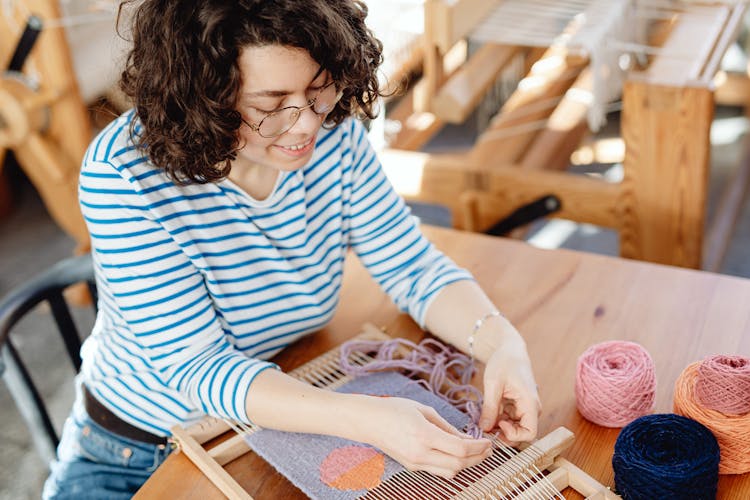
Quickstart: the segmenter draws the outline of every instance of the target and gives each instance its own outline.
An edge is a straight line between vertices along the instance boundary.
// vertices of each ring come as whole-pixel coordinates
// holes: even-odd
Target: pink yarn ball
[[[705,358],[699,365],[695,386],[695,396],[705,407],[722,413],[726,415],[741,415],[750,414],[750,358],[741,356],[731,356],[718,355]]]
[[[656,382],[653,360],[645,349],[637,343],[622,341],[608,341],[591,346],[578,358],[575,388],[578,410],[587,420],[606,427],[623,427],[637,418],[650,413],[654,409]]]

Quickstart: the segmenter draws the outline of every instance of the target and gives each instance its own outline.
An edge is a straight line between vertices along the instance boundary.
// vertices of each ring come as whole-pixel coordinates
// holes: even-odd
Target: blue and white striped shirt
[[[257,202],[230,181],[178,186],[133,146],[129,134],[132,110],[109,125],[91,144],[83,162],[79,192],[81,206],[91,234],[100,308],[93,332],[84,345],[82,378],[92,393],[123,420],[158,435],[168,435],[171,425],[191,423],[208,414],[247,422],[245,399],[254,376],[274,364],[265,361],[305,334],[321,329],[331,318],[338,302],[345,254],[352,247],[372,275],[399,306],[421,324],[430,301],[448,283],[472,277],[435,249],[420,233],[407,207],[389,184],[359,122],[351,118],[332,130],[321,129],[311,161],[297,172],[281,172],[270,197]]]

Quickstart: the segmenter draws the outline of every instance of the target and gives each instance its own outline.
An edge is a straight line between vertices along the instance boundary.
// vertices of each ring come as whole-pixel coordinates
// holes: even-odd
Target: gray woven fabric
[[[356,498],[366,493],[367,489],[353,490],[342,490],[328,486],[321,478],[321,465],[333,450],[348,446],[358,446],[372,449],[367,445],[334,437],[308,434],[290,433],[271,430],[259,430],[246,438],[250,447],[312,499],[333,500],[347,500]],[[402,397],[412,399],[435,408],[439,414],[458,429],[462,429],[468,424],[468,417],[444,401],[409,379],[397,373],[387,372],[370,375],[353,380],[340,388],[340,392]],[[385,455],[385,468],[381,478],[383,482],[404,468],[399,464]]]

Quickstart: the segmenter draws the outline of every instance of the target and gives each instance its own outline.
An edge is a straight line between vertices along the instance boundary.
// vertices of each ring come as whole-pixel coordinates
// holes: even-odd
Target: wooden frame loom
[[[687,2],[702,15],[675,15],[652,25],[648,42],[659,47],[649,54],[650,64],[643,70],[631,71],[622,91],[622,139],[625,145],[623,181],[616,183],[561,172],[589,129],[586,124],[587,105],[580,97],[591,90],[592,74],[587,59],[556,47],[541,49],[485,43],[453,74],[446,74],[444,61],[451,48],[470,35],[476,24],[503,2],[499,0],[425,0],[424,74],[413,103],[438,124],[463,122],[499,75],[515,57],[523,55],[530,70],[524,80],[534,82],[535,86],[519,86],[468,152],[453,154],[421,154],[394,147],[380,156],[396,189],[409,200],[441,204],[451,209],[456,227],[480,232],[525,203],[552,193],[562,200],[562,210],[554,216],[610,228],[620,232],[620,256],[661,263],[714,270],[719,267],[744,197],[733,194],[708,237],[704,239],[710,147],[709,134],[713,117],[714,91],[713,80],[724,52],[736,37],[747,6],[741,2]],[[750,160],[743,162],[737,178],[748,184]]]
[[[519,452],[512,451],[492,436],[495,452],[481,464],[464,470],[452,482],[429,474],[402,471],[367,493],[363,498],[412,498],[417,490],[434,498],[506,498],[530,499],[535,498],[553,498],[566,488],[571,487],[588,499],[615,500],[620,498],[570,462],[558,455],[573,442],[573,433],[561,427]],[[237,424],[214,418],[207,418],[187,428],[177,426],[172,429],[173,437],[187,457],[230,499],[247,500],[252,498],[223,467],[240,456],[251,452]],[[339,348],[335,348],[292,371],[290,375],[321,388],[334,389],[352,379],[339,371]],[[387,340],[391,337],[367,323],[362,333],[355,338],[359,340]],[[359,352],[352,361],[359,364],[365,364],[373,359]],[[217,444],[215,438],[228,433],[232,434],[229,438]],[[548,472],[542,481],[541,473],[544,469]]]

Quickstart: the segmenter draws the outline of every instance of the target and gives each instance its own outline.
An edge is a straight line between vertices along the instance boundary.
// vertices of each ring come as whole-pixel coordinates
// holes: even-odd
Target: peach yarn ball
[[[674,412],[697,421],[707,427],[714,435],[719,443],[721,458],[719,465],[719,474],[739,474],[750,472],[750,405],[747,368],[750,364],[750,358],[742,357],[715,356],[690,364],[685,368],[675,384],[674,405]],[[728,414],[714,408],[723,408]]]
[[[637,418],[650,413],[654,409],[656,384],[654,364],[648,352],[637,343],[625,341],[609,341],[596,344],[588,348],[578,359],[575,388],[578,411],[589,421],[607,427],[623,427]]]

